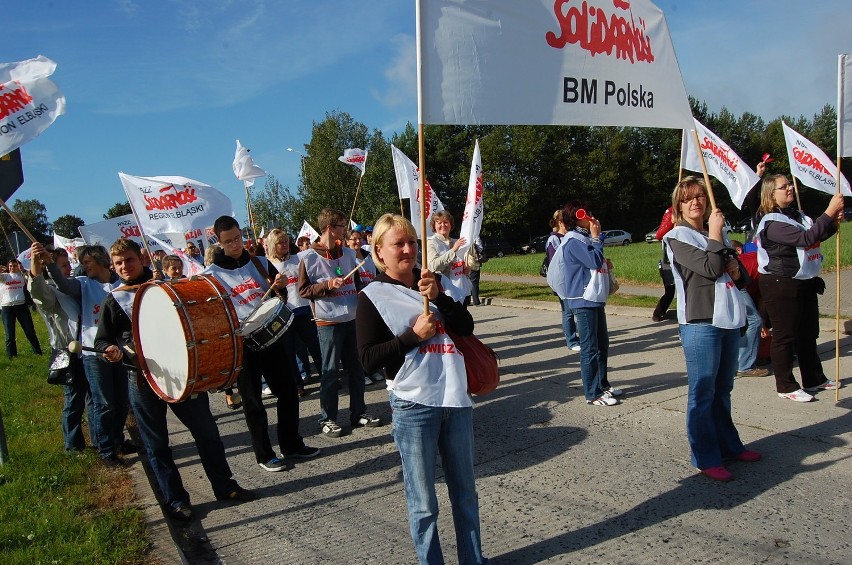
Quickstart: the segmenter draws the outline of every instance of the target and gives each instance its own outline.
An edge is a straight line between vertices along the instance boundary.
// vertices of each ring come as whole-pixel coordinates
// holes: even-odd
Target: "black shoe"
[[[286,458],[300,458],[304,459],[311,458],[316,456],[320,453],[320,449],[318,448],[307,446],[306,445],[296,451],[282,454]]]
[[[186,522],[191,520],[193,516],[193,511],[191,505],[188,503],[180,503],[176,506],[169,507],[169,513],[172,518],[177,521]]]
[[[236,489],[225,496],[216,496],[217,500],[223,501],[246,502],[255,500],[257,497],[254,492],[243,488],[237,485]]]
[[[122,468],[126,466],[125,462],[119,457],[114,455],[110,457],[101,459],[102,463],[106,466],[112,468]]]
[[[666,318],[663,316],[661,316],[655,313],[652,316],[652,320],[655,322],[660,322],[664,320]]]
[[[140,452],[140,446],[136,444],[129,440],[125,440],[122,444],[119,449],[120,453],[125,454],[132,454]]]

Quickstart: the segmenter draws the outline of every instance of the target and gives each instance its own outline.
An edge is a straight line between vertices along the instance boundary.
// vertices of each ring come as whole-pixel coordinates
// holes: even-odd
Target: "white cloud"
[[[391,39],[393,50],[393,55],[384,72],[387,85],[383,92],[376,89],[371,89],[374,97],[387,107],[393,108],[412,103],[412,99],[416,100],[417,93],[416,62],[416,49],[415,38],[406,34],[398,34]]]

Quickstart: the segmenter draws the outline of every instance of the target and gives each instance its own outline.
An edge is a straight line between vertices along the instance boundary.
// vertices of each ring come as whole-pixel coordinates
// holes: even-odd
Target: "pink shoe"
[[[745,450],[734,457],[739,461],[750,462],[754,462],[758,461],[762,458],[762,454],[758,452],[747,450]]]
[[[701,473],[705,475],[714,480],[726,482],[732,480],[733,476],[725,467],[721,466],[717,466],[701,470]]]

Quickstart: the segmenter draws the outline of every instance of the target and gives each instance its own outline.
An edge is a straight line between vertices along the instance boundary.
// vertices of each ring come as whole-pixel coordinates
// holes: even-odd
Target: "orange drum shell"
[[[239,324],[235,309],[224,287],[212,276],[198,275],[191,278],[166,281],[150,281],[143,284],[138,290],[134,299],[133,334],[138,360],[144,376],[156,394],[166,402],[175,403],[187,400],[191,395],[210,390],[229,388],[236,380],[242,366],[243,338],[234,333]],[[188,347],[188,342],[194,341],[195,345],[189,352],[188,382],[180,398],[172,398],[162,391],[147,365],[143,344],[139,331],[136,314],[146,289],[158,284],[177,304],[176,309],[187,342],[179,346]],[[217,300],[207,301],[217,296]]]

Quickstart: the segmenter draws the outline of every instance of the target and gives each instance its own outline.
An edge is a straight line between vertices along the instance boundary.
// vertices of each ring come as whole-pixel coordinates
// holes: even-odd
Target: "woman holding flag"
[[[825,285],[819,276],[822,260],[820,244],[837,231],[837,223],[843,219],[844,200],[840,193],[834,195],[824,213],[814,221],[791,207],[795,199],[793,186],[784,175],[769,175],[763,180],[761,189],[760,220],[755,232],[755,241],[758,247],[759,286],[772,327],[771,358],[778,397],[799,402],[808,402],[814,399],[810,393],[837,388],[835,382],[828,380],[823,371],[815,342],[819,332],[819,315],[817,295],[824,291]],[[794,352],[798,359],[802,381],[800,388],[792,373]]]

